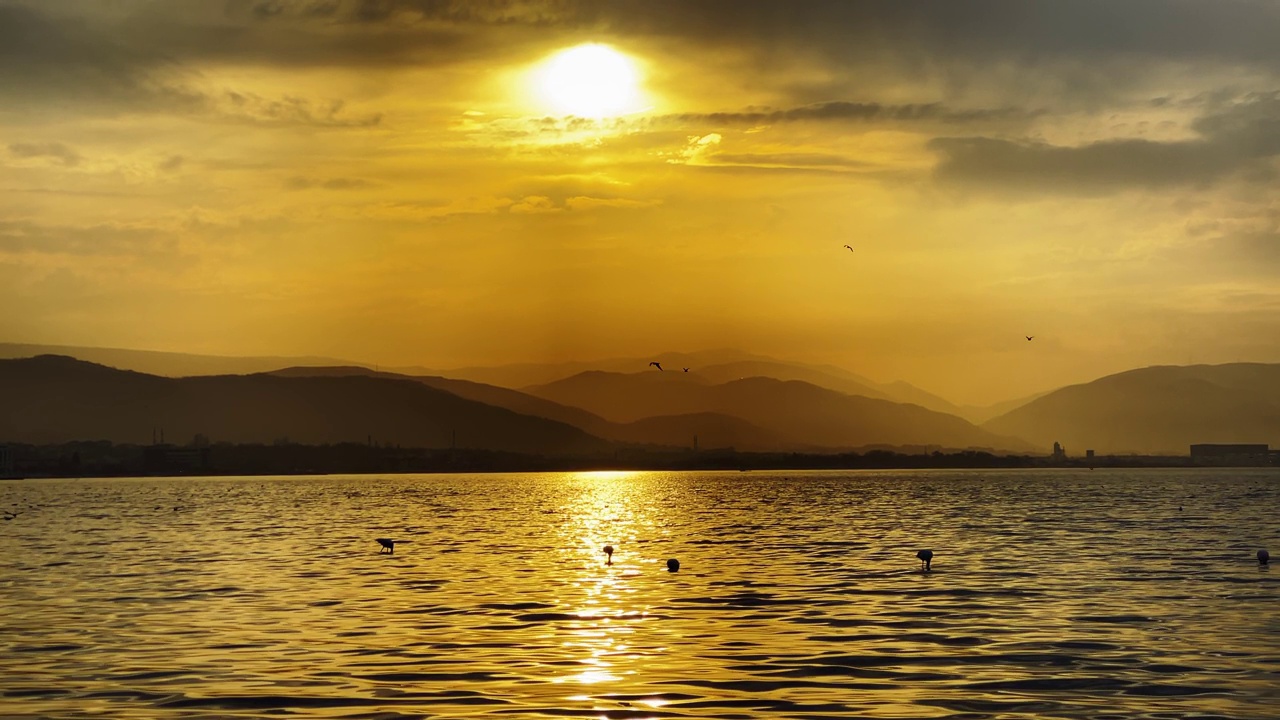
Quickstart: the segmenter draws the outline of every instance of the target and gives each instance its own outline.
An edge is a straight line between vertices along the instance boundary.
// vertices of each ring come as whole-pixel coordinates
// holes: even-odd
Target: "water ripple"
[[[540,475],[153,479],[0,482],[0,503],[32,508],[0,529],[0,692],[6,717],[214,718],[299,716],[377,720],[437,717],[728,718],[1274,718],[1280,673],[1280,574],[1251,560],[1258,547],[1280,547],[1280,472],[1264,470],[1206,471],[777,473],[577,473]],[[915,550],[934,549],[934,572],[921,573]],[[397,538],[395,554],[380,553],[374,537]],[[672,556],[682,561],[678,574],[665,569]],[[615,547],[612,566],[600,550]]]

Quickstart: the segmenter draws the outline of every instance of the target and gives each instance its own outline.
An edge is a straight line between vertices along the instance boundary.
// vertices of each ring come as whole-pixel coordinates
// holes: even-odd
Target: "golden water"
[[[524,475],[10,481],[0,483],[0,509],[26,509],[0,526],[0,715],[7,717],[335,717],[1078,718],[1280,717],[1280,571],[1257,566],[1258,547],[1280,556],[1280,472],[1264,470],[1180,471],[1175,470],[823,473],[571,473]],[[915,551],[934,549],[933,573],[921,573]],[[380,554],[375,537],[396,538],[395,554]],[[611,567],[600,550],[606,543],[616,548]]]

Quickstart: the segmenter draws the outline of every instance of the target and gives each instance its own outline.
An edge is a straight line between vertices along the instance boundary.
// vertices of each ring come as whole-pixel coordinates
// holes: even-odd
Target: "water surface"
[[[717,473],[557,473],[532,475],[58,480],[0,482],[0,508],[22,511],[0,529],[0,704],[6,717],[250,717],[933,718],[1280,718],[1280,571],[1256,565],[1258,547],[1280,556],[1280,471],[1232,470]],[[932,573],[921,573],[915,551],[926,546],[936,552]],[[374,537],[398,539],[395,555],[380,553]],[[682,563],[674,575],[664,565],[672,556]],[[599,550],[614,545],[613,566]]]

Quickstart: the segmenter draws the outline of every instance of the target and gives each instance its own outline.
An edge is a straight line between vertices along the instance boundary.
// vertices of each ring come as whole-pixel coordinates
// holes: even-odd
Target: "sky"
[[[987,404],[1144,365],[1280,360],[1280,3],[1239,0],[887,0],[882,2],[709,0],[0,0],[0,341],[244,355],[325,355],[372,363],[434,367],[571,360],[728,348],[801,361],[833,363],[881,381],[903,379],[960,403]]]

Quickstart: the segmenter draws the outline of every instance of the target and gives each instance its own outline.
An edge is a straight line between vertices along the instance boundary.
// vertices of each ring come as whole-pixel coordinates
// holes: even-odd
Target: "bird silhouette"
[[[854,250],[850,245],[846,244],[842,247],[849,249],[852,253]]]
[[[656,368],[660,371],[664,370],[663,369],[660,363],[655,361],[653,361],[649,363],[649,367],[650,366],[658,367]]]
[[[679,571],[680,566],[680,562],[676,558],[668,559],[666,563],[668,571],[674,573]]]
[[[916,555],[919,560],[920,558],[922,565],[922,570],[927,571],[931,571],[931,560],[933,556],[933,552],[927,549],[918,551]]]
[[[603,551],[608,557],[606,565],[611,565],[612,563],[611,557],[615,549],[610,545],[606,545],[603,547]]]
[[[1034,336],[1025,336],[1027,341],[1031,341],[1032,340]]]
[[[688,373],[690,369],[688,367],[684,367],[683,370],[683,372]]]
[[[1269,565],[1269,553],[1266,549],[1262,549],[1257,552],[1257,556],[1258,562],[1260,566],[1265,566]]]
[[[383,538],[375,538],[376,542],[380,544],[382,547],[379,552],[389,551],[393,555],[395,542],[393,539]]]

